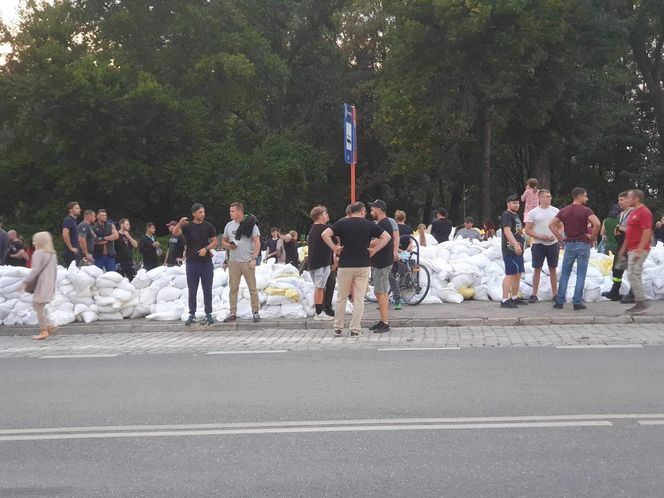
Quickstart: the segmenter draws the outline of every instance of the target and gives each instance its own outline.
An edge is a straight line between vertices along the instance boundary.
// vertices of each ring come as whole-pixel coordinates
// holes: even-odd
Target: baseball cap
[[[519,201],[520,199],[518,195],[517,194],[513,194],[508,196],[506,202]]]
[[[169,227],[177,225],[177,222],[173,220],[171,221],[165,225],[167,226],[165,227]]]
[[[369,205],[371,205],[371,207],[375,207],[382,210],[386,212],[387,211],[387,207],[386,202],[380,199],[377,199]]]

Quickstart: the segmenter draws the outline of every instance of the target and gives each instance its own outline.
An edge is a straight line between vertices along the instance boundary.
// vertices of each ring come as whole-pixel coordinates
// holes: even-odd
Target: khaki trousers
[[[367,291],[370,272],[370,267],[363,267],[359,268],[339,268],[337,273],[338,289],[334,325],[335,329],[343,329],[345,325],[345,311],[349,293],[353,288],[353,311],[350,326],[351,332],[360,332],[364,308],[364,298]]]
[[[649,255],[649,251],[644,250],[640,258],[632,251],[628,252],[628,265],[627,269],[628,275],[628,280],[630,284],[631,290],[634,296],[635,302],[642,302],[645,300],[643,288],[643,283],[642,279],[643,267],[645,261]]]
[[[230,293],[229,297],[230,311],[230,315],[236,315],[237,311],[238,293],[242,275],[244,277],[250,292],[251,304],[253,313],[258,313],[260,308],[259,298],[256,286],[255,267],[251,266],[250,262],[236,262],[228,260],[229,279]]]

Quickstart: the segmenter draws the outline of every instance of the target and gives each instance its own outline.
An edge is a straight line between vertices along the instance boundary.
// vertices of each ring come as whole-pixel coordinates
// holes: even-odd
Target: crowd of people
[[[628,313],[643,313],[647,308],[641,280],[643,265],[653,242],[664,241],[664,218],[653,225],[653,214],[643,203],[646,194],[637,189],[622,192],[602,223],[587,205],[588,195],[584,188],[575,188],[572,192],[573,202],[560,210],[552,205],[552,196],[549,190],[539,188],[537,179],[529,179],[522,195],[509,195],[497,228],[490,219],[478,230],[472,217],[465,217],[462,226],[454,227],[445,208],[438,209],[430,226],[421,224],[414,230],[406,224],[406,212],[397,209],[393,218],[388,216],[388,205],[380,198],[370,204],[371,222],[367,218],[367,207],[361,202],[349,204],[344,217],[332,224],[326,206],[315,206],[310,213],[312,224],[307,236],[308,254],[306,267],[314,284],[315,320],[333,321],[336,335],[343,335],[347,300],[353,299],[353,310],[350,326],[350,336],[360,336],[364,301],[353,296],[364,296],[371,277],[381,317],[370,329],[377,333],[390,332],[389,317],[390,303],[398,311],[402,303],[397,279],[401,252],[414,249],[415,241],[421,246],[443,243],[454,238],[486,241],[500,234],[505,272],[501,307],[512,309],[539,302],[538,293],[545,262],[554,296],[553,307],[561,310],[565,303],[568,284],[576,263],[576,279],[572,302],[574,310],[586,309],[582,297],[591,248],[601,238],[598,250],[614,254],[612,289],[602,294],[610,300],[633,304]],[[62,224],[63,258],[65,265],[95,265],[105,271],[117,271],[132,281],[136,273],[134,250],[140,252],[143,267],[148,271],[161,265],[180,266],[186,261],[189,311],[187,326],[196,322],[198,287],[202,287],[206,326],[215,323],[212,314],[213,250],[225,251],[224,265],[229,271],[230,311],[224,323],[236,322],[239,285],[243,277],[248,285],[254,322],[260,321],[260,306],[254,270],[262,259],[300,266],[298,232],[271,228],[269,240],[262,242],[256,218],[246,214],[242,202],[231,203],[229,211],[230,219],[219,238],[214,226],[205,219],[205,207],[197,202],[191,207],[191,216],[166,224],[170,235],[164,255],[156,234],[156,224],[147,222],[143,236],[133,238],[129,219],[124,218],[112,224],[105,209],[81,211],[80,203],[70,202]],[[35,338],[46,338],[51,332],[41,305],[52,299],[55,285],[52,279],[55,252],[50,234],[41,231],[27,248],[15,230],[4,231],[0,222],[0,264],[33,267],[26,284],[39,282],[38,292],[33,290],[41,331]],[[525,272],[524,250],[531,246],[533,274],[532,294],[527,301],[520,294],[521,275]],[[625,269],[629,272],[630,293],[619,295]],[[565,248],[559,282],[557,270],[560,248]],[[338,296],[335,309],[332,304],[335,288]],[[519,212],[523,201],[523,218]]]

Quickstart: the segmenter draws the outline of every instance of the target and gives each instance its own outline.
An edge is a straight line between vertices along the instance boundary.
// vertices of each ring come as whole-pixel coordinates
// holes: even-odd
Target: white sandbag
[[[85,289],[89,289],[95,282],[94,278],[86,273],[77,270],[73,272],[70,271],[67,278],[74,288],[78,294],[82,293]]]
[[[48,318],[51,324],[57,326],[61,326],[66,325],[72,323],[76,321],[76,317],[74,314],[73,310],[68,310],[60,308],[60,309],[48,313]]]
[[[117,272],[115,271],[111,271],[105,273],[96,280],[102,279],[117,283],[119,283],[123,280],[123,276]]]
[[[222,287],[228,284],[228,272],[220,268],[214,269],[213,280],[213,287]]]
[[[283,303],[281,307],[281,314],[283,318],[290,319],[294,319],[307,318],[307,313],[303,306],[299,303]]]
[[[133,319],[137,318],[141,318],[144,317],[149,314],[149,308],[141,305],[139,305],[134,308],[133,308],[131,316],[129,318]]]
[[[116,301],[125,302],[130,300],[135,296],[135,291],[129,291],[121,288],[117,288],[112,291],[111,295]]]
[[[161,288],[158,292],[156,296],[156,302],[163,302],[179,300],[182,294],[182,290],[178,288],[172,287],[164,287],[166,288]]]
[[[146,316],[146,320],[157,321],[176,321],[180,319],[182,314],[182,308],[176,308],[174,307],[169,310],[151,314]]]
[[[156,280],[156,279],[167,271],[167,267],[163,266],[159,266],[155,268],[154,268],[147,272],[147,276],[152,280]]]
[[[261,308],[260,313],[261,319],[268,320],[277,319],[281,318],[281,304],[274,306],[267,305]]]
[[[80,268],[80,271],[90,276],[94,279],[96,279],[103,275],[103,270],[102,270],[96,266],[92,265],[88,266],[84,266]]]
[[[186,275],[177,275],[173,277],[172,286],[181,290],[187,288],[187,282]]]
[[[145,269],[140,269],[135,277],[131,282],[133,286],[137,289],[143,289],[149,287],[152,282],[151,278],[147,276],[147,273]]]
[[[453,288],[446,288],[439,291],[438,297],[443,301],[449,303],[461,304],[464,300],[463,296]]]
[[[80,318],[84,323],[91,323],[98,320],[98,314],[93,311],[89,310],[81,313]]]

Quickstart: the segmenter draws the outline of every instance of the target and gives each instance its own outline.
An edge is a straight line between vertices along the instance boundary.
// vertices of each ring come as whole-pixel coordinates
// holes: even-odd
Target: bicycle
[[[413,306],[421,303],[427,295],[430,287],[431,279],[429,270],[424,266],[420,264],[419,255],[420,244],[414,237],[408,236],[415,244],[415,251],[406,251],[407,255],[407,259],[396,262],[393,267],[392,273],[396,275],[401,297],[406,304]],[[375,294],[371,291],[366,294],[365,299],[372,302],[376,302]],[[369,287],[372,288],[373,284],[370,276],[369,283]]]

